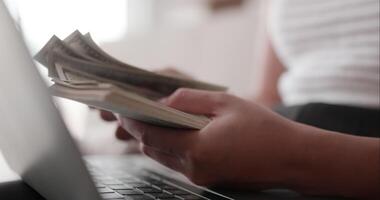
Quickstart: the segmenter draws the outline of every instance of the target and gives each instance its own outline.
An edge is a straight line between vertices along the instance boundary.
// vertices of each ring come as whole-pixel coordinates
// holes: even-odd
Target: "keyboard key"
[[[176,195],[187,200],[200,200],[204,199],[200,197],[192,194],[188,194],[184,195]]]
[[[150,194],[153,196],[159,199],[168,199],[175,198],[175,196],[168,193],[166,193],[162,192],[164,193],[160,193]]]
[[[136,190],[132,190],[128,189],[130,190],[116,190],[116,192],[122,195],[140,195],[143,193],[141,192]]]
[[[118,185],[123,184],[123,183],[117,180],[105,180],[100,182],[103,184],[106,185]]]
[[[168,184],[164,183],[160,184],[162,185],[157,185],[161,188],[167,190],[178,190],[178,188]]]
[[[150,200],[155,199],[149,196],[143,195],[134,195],[132,196],[127,196],[123,197],[126,198],[123,200]]]
[[[200,200],[205,198],[200,197],[175,186],[169,184],[164,180],[157,176],[146,173],[138,176],[125,173],[125,170],[114,171],[106,174],[96,168],[90,169],[90,171],[97,188],[102,197],[107,200],[154,200],[152,199],[159,200]]]
[[[133,187],[140,188],[146,187],[150,187],[152,186],[146,183],[140,182],[132,182],[130,183],[125,183]]]
[[[116,193],[102,193],[104,194],[100,194],[103,199],[119,199],[124,197]]]
[[[137,189],[145,193],[151,194],[152,193],[162,193],[162,190],[152,187],[138,187]]]
[[[148,177],[144,176],[146,177],[140,177],[138,178],[142,178],[140,179],[146,182],[148,182],[152,184],[159,184],[163,182],[159,180],[154,178]]]
[[[139,181],[135,178],[129,177],[122,177],[118,178],[120,181],[125,182],[134,182]]]
[[[177,189],[175,190],[166,190],[170,193],[176,195],[181,195],[192,194],[188,192],[183,190]]]
[[[158,200],[184,200],[182,198],[172,197],[168,198],[165,198],[161,199],[163,198],[158,198]]]
[[[152,180],[154,181],[148,181],[149,183],[153,185],[160,186],[164,184],[165,183],[160,182],[162,181]]]
[[[133,187],[132,186],[124,185],[109,185],[109,188],[116,190],[129,189],[133,189]]]
[[[105,188],[98,188],[98,192],[101,193],[114,193],[114,191],[108,188],[104,187]]]
[[[120,198],[116,198],[106,199],[109,200],[124,200],[124,197]]]

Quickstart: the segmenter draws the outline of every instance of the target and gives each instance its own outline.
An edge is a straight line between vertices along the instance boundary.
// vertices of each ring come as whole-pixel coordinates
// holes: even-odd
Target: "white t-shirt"
[[[273,0],[273,8],[271,12],[270,23],[273,42],[279,57],[287,69],[284,75],[279,80],[279,91],[285,105],[296,105],[316,102],[376,108],[380,108],[379,80],[380,72],[379,55],[379,28],[379,13],[380,6],[379,0]]]

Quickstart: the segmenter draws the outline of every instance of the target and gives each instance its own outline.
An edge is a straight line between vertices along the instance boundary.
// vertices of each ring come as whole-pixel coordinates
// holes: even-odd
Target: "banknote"
[[[210,120],[206,117],[187,113],[168,107],[157,102],[156,100],[168,96],[179,88],[190,88],[215,91],[226,91],[225,87],[200,81],[163,75],[130,65],[115,58],[100,48],[93,39],[89,33],[82,35],[79,31],[75,31],[63,40],[53,36],[35,56],[35,59],[47,68],[50,76],[55,84],[50,87],[54,95],[77,101],[106,110],[121,114],[127,117],[157,125],[181,128],[192,128],[199,129],[207,125]]]
[[[78,30],[76,30],[62,41],[66,42],[65,43],[73,49],[82,54],[92,58],[98,61],[102,62],[106,64],[110,64],[116,66],[118,66],[132,70],[135,70],[141,72],[149,72],[146,70],[144,70],[133,66],[122,62],[116,59],[109,55],[98,47],[91,37],[89,33],[85,36],[81,34]]]
[[[182,87],[209,90],[225,90],[225,88],[220,86],[199,81],[178,78],[161,75],[156,73],[143,70],[140,71],[135,69],[121,66],[115,63],[103,62],[93,57],[100,57],[96,56],[90,57],[96,53],[84,53],[83,48],[79,48],[76,44],[77,48],[73,48],[56,37],[53,37],[35,57],[40,63],[48,67],[49,71],[52,76],[57,76],[56,67],[56,63],[60,63],[60,67],[68,68],[71,71],[75,71],[78,75],[79,71],[83,74],[90,74],[96,77],[103,77],[101,79],[116,82],[130,84],[152,90],[160,93],[163,95],[169,95],[177,89]]]

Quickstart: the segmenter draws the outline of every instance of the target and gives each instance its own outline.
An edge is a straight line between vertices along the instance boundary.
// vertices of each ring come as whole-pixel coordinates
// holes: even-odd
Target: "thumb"
[[[227,104],[229,99],[229,95],[225,93],[221,92],[217,92],[200,90],[183,88],[181,88],[176,90],[173,94],[166,98],[160,101],[164,104],[170,107],[186,112],[195,114],[208,115],[215,115],[217,111],[223,107]]]

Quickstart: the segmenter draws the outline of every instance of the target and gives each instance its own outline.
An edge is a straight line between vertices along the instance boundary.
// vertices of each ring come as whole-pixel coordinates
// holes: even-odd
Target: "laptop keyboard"
[[[117,177],[108,175],[95,168],[90,168],[89,171],[92,176],[98,191],[102,198],[108,200],[154,200],[152,199],[161,200],[203,200],[208,199],[178,186],[170,182],[147,172],[142,175],[136,175],[128,174],[124,172],[117,175]]]

